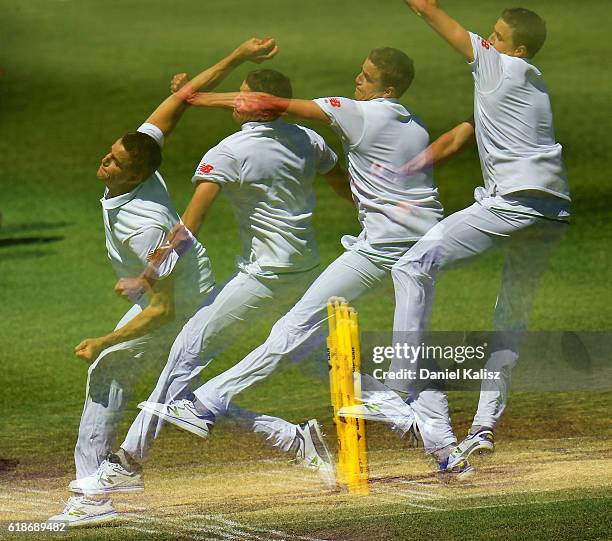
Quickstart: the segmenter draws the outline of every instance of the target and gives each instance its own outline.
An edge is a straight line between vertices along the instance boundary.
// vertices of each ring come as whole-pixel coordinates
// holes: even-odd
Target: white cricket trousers
[[[491,427],[495,426],[506,406],[510,373],[517,360],[520,340],[526,329],[538,282],[546,268],[551,252],[567,229],[567,223],[560,220],[529,215],[526,211],[533,210],[555,216],[555,209],[567,208],[567,202],[551,198],[516,198],[496,196],[481,196],[479,202],[477,190],[477,203],[446,218],[434,227],[399,260],[392,270],[396,299],[394,334],[396,340],[405,332],[415,346],[421,343],[422,333],[428,326],[433,302],[436,273],[451,264],[477,256],[496,246],[506,250],[500,290],[496,302],[493,320],[494,339],[490,345],[491,353],[485,368],[502,373],[501,381],[484,381],[481,387],[480,400],[473,424]],[[443,441],[436,441],[435,435],[444,432],[443,423],[450,427],[446,395],[440,391],[436,397],[438,404],[420,404],[418,393],[411,405],[422,432],[426,448],[431,451],[441,448]],[[396,391],[411,392],[410,381],[390,378],[385,383]],[[390,371],[395,372],[411,367],[404,358],[392,362]]]
[[[81,418],[75,452],[76,478],[80,479],[95,472],[99,465],[111,451],[115,443],[123,413],[130,400],[135,386],[145,374],[158,373],[161,364],[167,355],[172,341],[189,317],[202,303],[205,293],[193,300],[193,305],[179,308],[175,321],[171,322],[143,337],[117,344],[102,351],[98,357],[88,370],[85,403]],[[139,305],[133,305],[117,324],[116,329],[122,327],[143,310]]]
[[[195,391],[196,398],[217,416],[225,414],[234,396],[246,388],[268,376],[277,366],[283,357],[293,352],[313,336],[327,320],[327,300],[333,296],[342,296],[350,302],[379,284],[390,275],[390,271],[382,266],[371,261],[364,255],[356,251],[349,250],[329,265],[288,313],[275,323],[267,340],[238,363],[223,373],[208,381]]]
[[[153,391],[147,400],[151,402],[165,403],[182,398],[189,393],[191,383],[210,362],[235,341],[240,341],[258,313],[268,315],[277,313],[281,314],[298,299],[313,281],[318,273],[318,267],[307,271],[272,275],[253,274],[241,270],[223,286],[219,287],[206,299],[205,303],[186,323],[174,341],[166,364]],[[163,425],[163,419],[140,410],[120,447],[138,461],[144,461]],[[246,410],[236,410],[236,414],[248,422],[255,432],[263,433],[274,446],[284,448],[289,446],[296,434],[293,425],[272,417],[247,413]]]

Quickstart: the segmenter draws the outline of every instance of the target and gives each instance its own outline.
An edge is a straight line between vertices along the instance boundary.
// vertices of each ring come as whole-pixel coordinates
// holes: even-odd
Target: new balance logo
[[[202,174],[208,174],[213,171],[214,167],[213,165],[206,163],[201,163],[197,169],[197,173]]]

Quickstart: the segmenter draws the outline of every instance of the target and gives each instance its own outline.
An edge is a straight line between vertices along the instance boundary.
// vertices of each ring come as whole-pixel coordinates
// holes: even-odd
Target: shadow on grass
[[[7,234],[24,233],[34,231],[46,231],[59,229],[73,225],[71,222],[57,221],[59,222],[36,222],[32,222],[9,224],[4,224],[1,230],[2,234]]]
[[[53,250],[28,250],[24,251],[4,253],[0,251],[0,262],[7,262],[11,260],[20,260],[37,259],[57,254],[57,252]]]
[[[6,238],[0,238],[0,248],[7,247],[24,245],[39,244],[44,244],[64,240],[65,236],[38,236],[34,237]]]
[[[0,458],[0,471],[14,471],[17,467],[19,463],[19,459],[14,459]]]

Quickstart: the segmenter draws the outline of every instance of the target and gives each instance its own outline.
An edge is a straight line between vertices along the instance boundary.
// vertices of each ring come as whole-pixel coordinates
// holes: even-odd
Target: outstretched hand
[[[199,103],[190,101],[198,89],[205,87],[207,90],[211,90],[235,66],[236,60],[239,63],[246,61],[257,63],[261,63],[274,57],[278,52],[278,46],[273,38],[267,37],[262,39],[258,38],[252,38],[244,42],[236,48],[232,54],[215,66],[195,77],[192,83],[186,73],[179,73],[174,76],[171,81],[170,87],[173,94],[184,101],[193,105]],[[226,62],[221,72],[218,67],[222,62]]]
[[[256,63],[261,63],[274,57],[278,52],[278,47],[274,39],[270,37],[266,37],[262,39],[258,38],[252,38],[244,42],[235,50],[234,54],[243,61],[250,61]]]

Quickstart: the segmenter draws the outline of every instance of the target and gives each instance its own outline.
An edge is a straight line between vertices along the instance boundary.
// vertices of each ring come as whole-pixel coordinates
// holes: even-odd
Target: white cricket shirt
[[[331,120],[331,126],[341,137],[346,155],[352,193],[358,209],[358,217],[363,229],[358,238],[347,236],[343,237],[343,244],[346,248],[355,247],[361,251],[379,255],[381,259],[397,260],[407,250],[407,243],[418,240],[443,217],[443,208],[438,199],[438,192],[433,182],[431,171],[425,170],[407,176],[398,174],[401,168],[426,149],[429,143],[429,135],[421,120],[407,109],[396,99],[379,98],[367,101],[358,101],[342,97],[314,99]]]
[[[192,182],[209,181],[219,184],[233,207],[238,222],[244,257],[238,260],[239,268],[248,267],[251,272],[275,273],[305,271],[319,264],[319,255],[316,247],[314,230],[311,223],[315,200],[313,185],[316,173],[324,174],[334,167],[337,157],[320,135],[309,129],[277,119],[270,122],[246,122],[240,131],[226,138],[204,155],[193,176]]]
[[[130,192],[111,198],[107,198],[108,188],[101,202],[103,214],[108,255],[119,278],[139,276],[147,266],[149,256],[161,246],[168,232],[178,223],[180,219],[170,200],[166,186],[160,174],[156,172]],[[174,251],[159,270],[161,280],[172,272],[175,279],[175,301],[178,307],[184,302],[193,304],[193,296],[208,291],[214,284],[212,269],[204,248],[195,238],[192,248],[180,257]],[[137,130],[154,138],[161,147],[164,139],[161,130],[152,124],[145,123]],[[143,307],[147,305],[147,300],[144,298],[139,302]]]
[[[485,186],[488,193],[502,195],[527,190],[537,190],[570,201],[569,187],[562,159],[562,147],[555,140],[550,99],[540,71],[527,60],[502,54],[480,36],[470,33],[475,60],[470,64],[475,82],[474,105],[474,116],[477,142]]]

